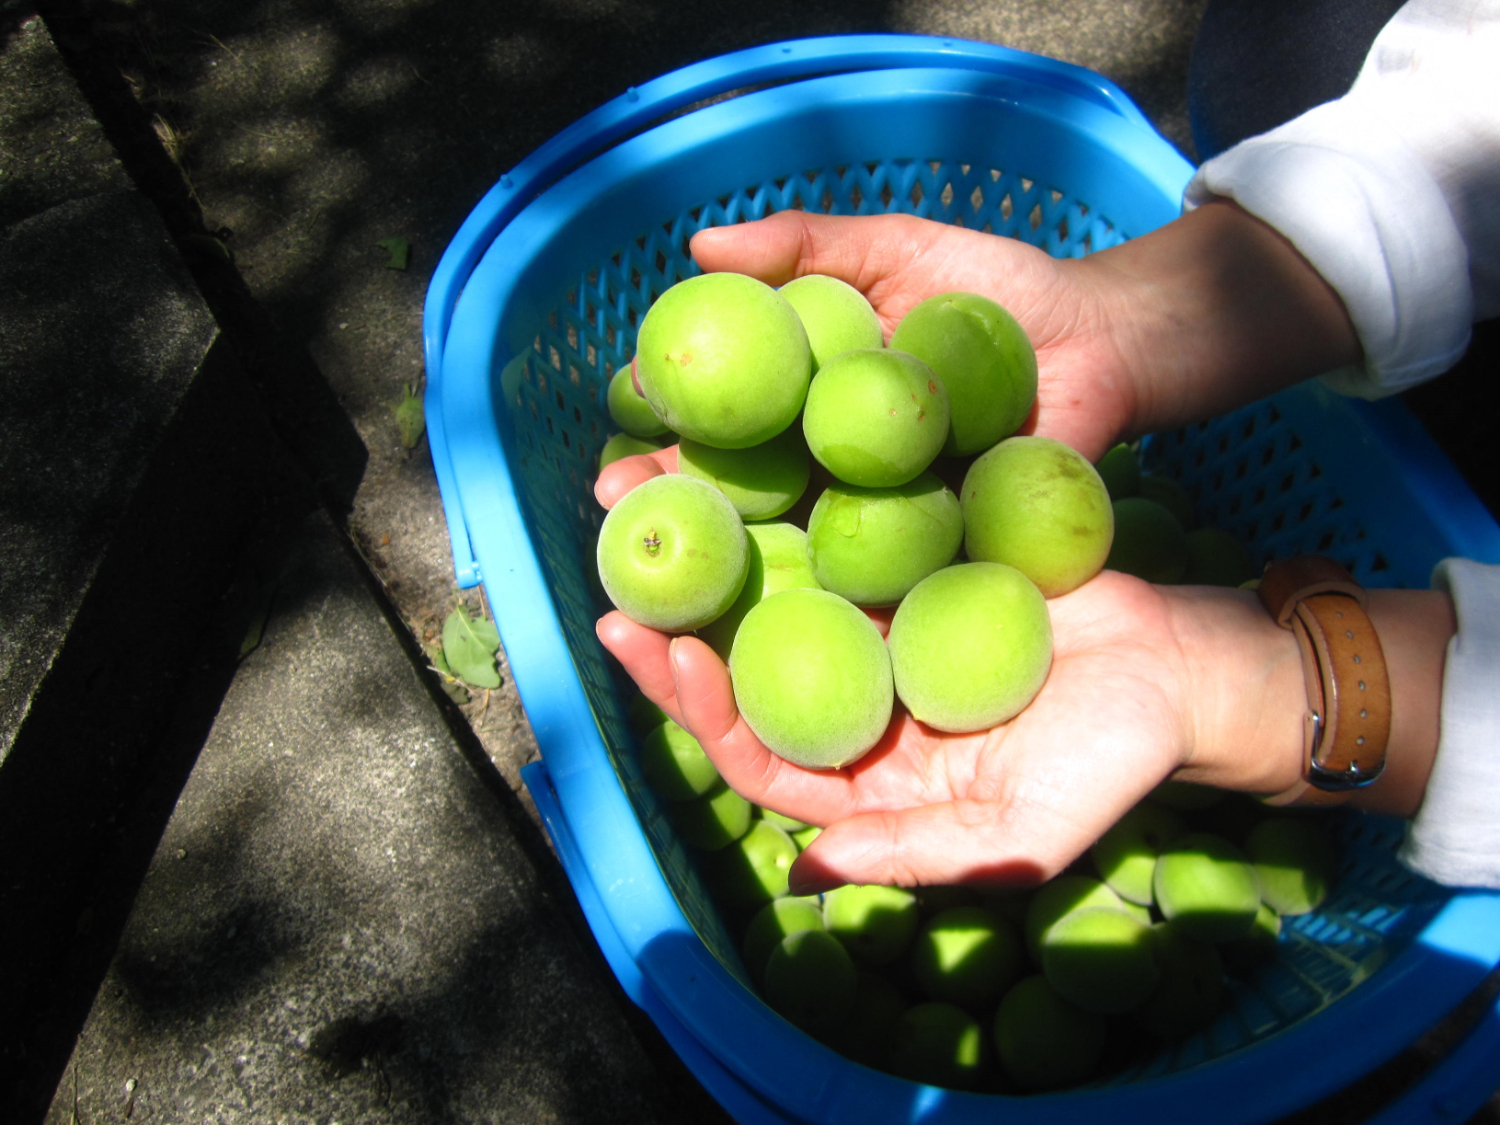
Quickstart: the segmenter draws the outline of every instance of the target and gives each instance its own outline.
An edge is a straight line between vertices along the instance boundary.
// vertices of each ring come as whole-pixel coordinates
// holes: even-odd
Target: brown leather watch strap
[[[1378,777],[1384,766],[1391,719],[1390,687],[1385,659],[1376,631],[1364,609],[1365,592],[1338,562],[1319,556],[1306,556],[1270,564],[1257,591],[1274,619],[1295,634],[1302,654],[1309,710],[1304,719],[1304,780],[1287,792],[1268,799],[1269,804],[1332,804]]]

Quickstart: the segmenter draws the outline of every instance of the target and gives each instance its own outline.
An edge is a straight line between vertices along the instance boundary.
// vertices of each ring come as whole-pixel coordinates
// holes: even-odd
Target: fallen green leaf
[[[452,676],[452,671],[445,657],[440,644],[427,642],[423,647],[433,667],[445,676]]]
[[[469,685],[482,688],[496,688],[501,685],[495,655],[499,648],[498,632],[493,622],[483,618],[471,619],[464,607],[460,606],[452,611],[444,623],[442,638],[443,653],[454,675]]]
[[[470,702],[471,698],[470,694],[463,684],[455,677],[444,655],[440,644],[428,642],[423,645],[433,668],[439,673],[440,684],[445,693],[455,702],[461,705]]]
[[[414,393],[414,388],[408,384],[404,389],[403,400],[394,410],[403,448],[414,449],[419,443],[425,430],[425,417],[422,399]]]
[[[409,262],[410,244],[406,239],[398,237],[390,237],[378,241],[377,245],[387,251],[388,257],[386,268],[406,271]]]

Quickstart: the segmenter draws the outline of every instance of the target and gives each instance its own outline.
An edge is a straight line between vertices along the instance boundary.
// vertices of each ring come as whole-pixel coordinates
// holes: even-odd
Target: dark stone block
[[[515,820],[475,774],[346,543],[322,515],[309,518],[275,581],[274,608],[259,645],[241,664],[155,854],[105,979],[51,1104],[48,1122],[140,1119],[258,1123],[285,1120],[415,1123],[447,1121],[700,1123],[725,1120],[695,1085],[657,1069],[622,1011],[622,997],[570,926],[550,881],[515,833]]]
[[[130,183],[39,18],[19,19],[11,13],[0,12],[0,227],[66,201],[129,187]]]
[[[0,548],[0,758],[4,763],[38,686],[45,679],[112,539],[124,528],[122,517],[217,336],[217,327],[148,204],[128,192],[71,201],[17,224],[0,236],[0,394],[5,436],[0,448],[0,507],[7,529]]]
[[[36,1022],[69,986],[70,951],[88,927],[102,872],[158,767],[162,733],[209,613],[228,584],[249,532],[278,493],[296,493],[297,479],[280,468],[274,436],[250,387],[149,204],[127,192],[66,202],[0,233],[0,564],[0,852],[5,864],[0,892],[0,1029],[0,1097],[37,1061]]]

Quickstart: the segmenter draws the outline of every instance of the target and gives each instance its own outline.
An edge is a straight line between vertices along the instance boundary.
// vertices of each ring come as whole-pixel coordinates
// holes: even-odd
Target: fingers
[[[669,661],[670,636],[634,622],[618,611],[612,611],[596,622],[596,634],[606,650],[616,657],[646,697],[680,725],[684,725],[676,696],[676,687]]]
[[[811,771],[791,764],[768,750],[738,712],[728,669],[708,645],[696,637],[683,636],[671,641],[669,658],[674,685],[672,694],[682,716],[678,721],[696,737],[732,789],[753,802],[800,819],[821,824],[847,814],[853,806],[852,781],[844,771]]]
[[[975,884],[1016,887],[1037,885],[1061,871],[1087,844],[1071,849],[1072,832],[1062,836],[1037,834],[1035,827],[991,804],[965,799],[895,811],[863,813],[828,826],[799,857],[790,870],[790,893],[801,895],[820,893],[845,884],[874,884],[912,887]]]
[[[625,457],[608,465],[601,473],[595,484],[594,490],[597,501],[606,509],[612,508],[630,490],[654,477],[678,471],[677,456],[677,445],[662,450]]]
[[[672,640],[669,650],[670,669],[686,726],[701,740],[720,744],[737,736],[745,725],[739,716],[727,668],[709,646],[697,638],[679,637]]]
[[[800,212],[782,212],[764,220],[724,227],[706,228],[692,237],[689,248],[694,260],[707,272],[732,272],[746,274],[777,287],[800,275],[797,267],[803,256],[803,247],[808,238]]]

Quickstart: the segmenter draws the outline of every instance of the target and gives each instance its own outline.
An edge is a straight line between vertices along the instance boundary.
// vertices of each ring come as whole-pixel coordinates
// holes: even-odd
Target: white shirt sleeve
[[[1435,569],[1432,587],[1447,591],[1454,600],[1459,630],[1449,643],[1444,672],[1439,747],[1422,806],[1410,825],[1398,858],[1417,873],[1449,886],[1500,888],[1500,689],[1500,566],[1448,558]]]
[[[1365,350],[1364,366],[1331,373],[1324,379],[1341,392],[1372,398],[1391,394],[1445,371],[1464,354],[1474,320],[1500,315],[1500,0],[1409,0],[1379,34],[1350,92],[1262,135],[1247,140],[1205,163],[1187,187],[1183,204],[1188,210],[1216,196],[1231,198],[1285,235],[1342,297]]]

